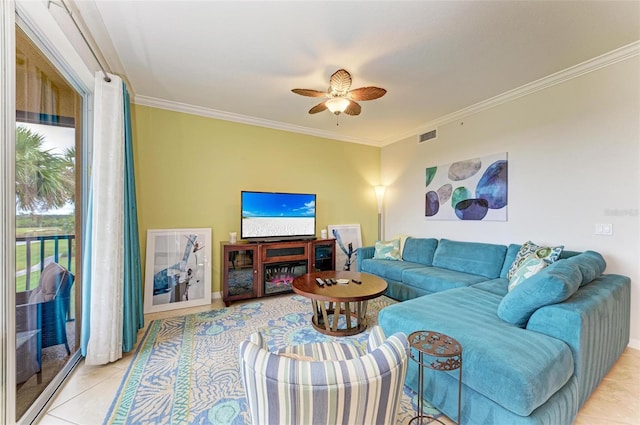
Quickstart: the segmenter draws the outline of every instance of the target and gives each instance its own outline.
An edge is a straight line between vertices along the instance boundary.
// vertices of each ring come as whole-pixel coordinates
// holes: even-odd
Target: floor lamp
[[[383,202],[385,190],[385,186],[375,186],[374,188],[377,200],[378,208],[378,240],[382,240],[382,212]]]

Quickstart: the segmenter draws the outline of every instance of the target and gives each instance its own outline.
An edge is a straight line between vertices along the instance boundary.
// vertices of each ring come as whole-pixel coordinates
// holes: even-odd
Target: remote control
[[[332,284],[337,284],[337,281],[333,278],[330,279],[330,280]]]
[[[325,278],[325,281],[326,285],[331,286],[332,284],[331,280],[327,278],[326,280]]]
[[[324,281],[320,278],[316,278],[316,281],[319,286],[322,287],[324,286]]]
[[[362,283],[361,281],[356,279],[352,279],[353,282],[357,284],[361,284]]]

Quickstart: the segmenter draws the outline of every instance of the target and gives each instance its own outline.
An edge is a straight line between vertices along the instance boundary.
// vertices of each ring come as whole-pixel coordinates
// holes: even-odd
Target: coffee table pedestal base
[[[327,335],[336,336],[347,336],[356,334],[364,331],[367,326],[366,313],[368,304],[367,300],[362,301],[344,302],[330,302],[312,299],[313,316],[312,321],[313,327],[319,332]],[[345,320],[341,327],[339,324],[341,317]]]

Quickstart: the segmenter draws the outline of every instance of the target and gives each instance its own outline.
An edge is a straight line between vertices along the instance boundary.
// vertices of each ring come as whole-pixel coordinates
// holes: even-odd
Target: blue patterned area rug
[[[105,424],[191,424],[242,425],[251,423],[239,371],[238,344],[254,331],[262,332],[271,350],[289,345],[323,341],[350,342],[365,350],[368,331],[353,336],[336,338],[324,335],[314,330],[310,322],[312,305],[309,300],[296,294],[262,299],[225,308],[178,317],[158,320],[151,322],[131,362],[105,420]],[[405,424],[414,416],[417,398],[406,386],[397,423]],[[369,325],[376,324],[379,309],[396,302],[384,296],[369,302],[367,316]],[[440,415],[438,411],[428,405],[424,413]]]

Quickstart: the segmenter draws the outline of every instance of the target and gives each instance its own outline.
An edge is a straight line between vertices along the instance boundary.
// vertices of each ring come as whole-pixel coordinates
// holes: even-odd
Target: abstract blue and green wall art
[[[435,220],[468,220],[507,221],[508,187],[508,167],[507,152],[460,161],[451,164],[428,167],[425,171],[425,218]]]

